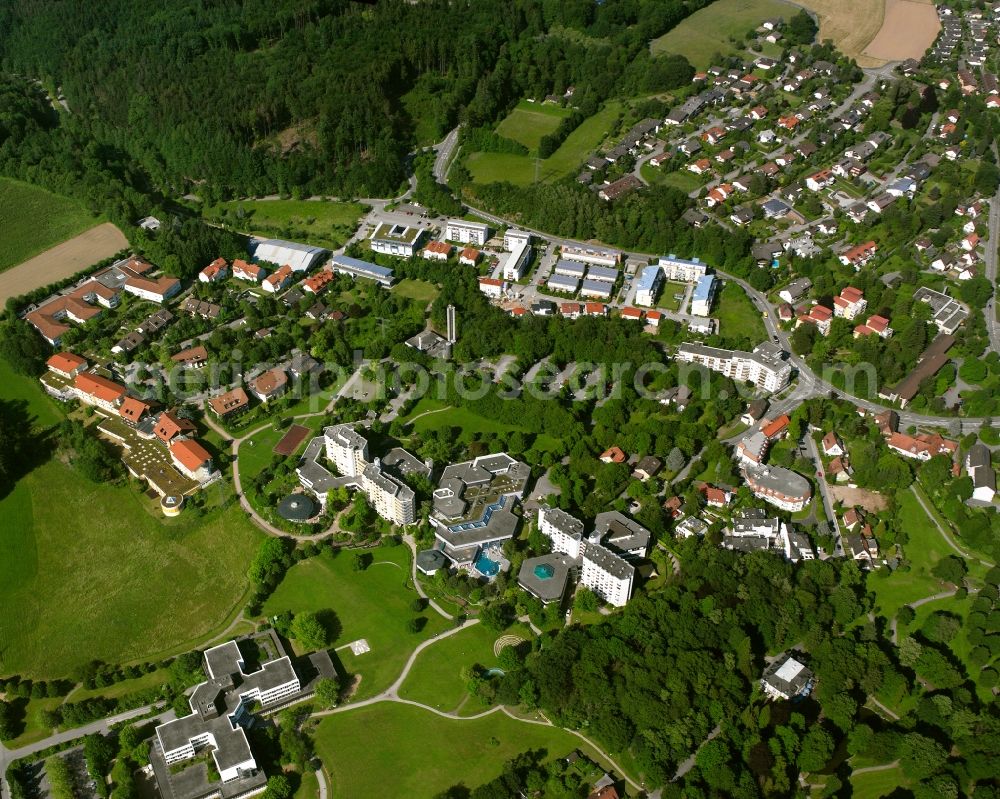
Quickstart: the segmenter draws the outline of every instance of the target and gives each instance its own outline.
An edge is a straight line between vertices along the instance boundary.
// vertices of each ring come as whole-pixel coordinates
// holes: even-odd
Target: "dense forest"
[[[461,120],[475,126],[493,121],[523,95],[539,96],[574,84],[581,87],[581,102],[593,104],[617,92],[652,91],[690,78],[690,68],[682,57],[650,55],[647,43],[702,5],[705,0],[611,0],[602,4],[556,0],[480,0],[460,5],[439,0],[415,4],[391,0],[371,6],[346,0],[225,0],[213,3],[167,0],[152,8],[121,0],[91,3],[32,0],[0,8],[0,61],[4,72],[40,82],[53,98],[64,94],[70,113],[61,114],[80,148],[104,163],[127,185],[140,185],[125,174],[137,167],[168,197],[196,188],[206,199],[275,192],[390,196],[404,180],[406,155],[417,142],[418,125],[430,137],[439,137]],[[36,128],[54,124],[28,110],[24,119]],[[595,48],[579,41],[591,38],[601,43]]]

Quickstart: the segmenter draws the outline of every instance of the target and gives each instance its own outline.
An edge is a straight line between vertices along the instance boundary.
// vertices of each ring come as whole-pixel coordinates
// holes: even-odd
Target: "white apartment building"
[[[516,248],[522,245],[530,245],[532,237],[530,233],[517,229],[512,229],[507,230],[504,234],[504,249],[510,252],[514,252]]]
[[[561,509],[542,506],[538,512],[538,527],[540,532],[551,540],[553,551],[566,554],[574,559],[579,559],[581,552],[581,543],[583,539],[584,523]]]
[[[751,352],[736,351],[710,347],[696,343],[685,343],[678,348],[676,359],[683,363],[696,363],[740,382],[749,382],[761,389],[772,392],[780,391],[789,384],[791,376],[791,366],[784,358],[784,352],[775,344],[765,341]]]
[[[657,265],[662,269],[666,279],[681,282],[695,282],[706,275],[708,266],[696,258],[691,260],[677,258],[674,254],[659,258]]]
[[[634,578],[634,567],[608,549],[598,544],[587,543],[582,546],[582,564],[580,582],[591,590],[609,604],[618,607],[624,606],[631,596]]]
[[[693,292],[690,307],[690,313],[695,316],[706,317],[710,315],[711,305],[713,300],[718,286],[718,282],[713,275],[705,275],[698,279]]]
[[[582,246],[576,246],[562,245],[561,250],[561,258],[601,266],[616,267],[622,259],[622,252],[614,250],[608,250]]]
[[[489,238],[489,227],[485,224],[458,219],[449,219],[446,225],[446,240],[455,241],[465,244],[473,244],[479,246],[483,246]]]
[[[345,424],[327,427],[324,432],[326,455],[341,475],[348,477],[355,477],[361,474],[368,461],[368,451],[367,440],[350,425]]]
[[[505,262],[503,270],[503,279],[507,281],[513,281],[520,280],[526,274],[531,257],[532,251],[531,247],[527,240],[524,240],[519,242],[515,242]],[[505,245],[507,240],[505,236]]]
[[[419,228],[401,224],[383,223],[374,230],[370,238],[370,246],[373,251],[399,257],[412,257],[424,232]]]
[[[654,305],[664,278],[664,270],[659,266],[646,266],[640,274],[636,285],[635,304],[650,307]]]

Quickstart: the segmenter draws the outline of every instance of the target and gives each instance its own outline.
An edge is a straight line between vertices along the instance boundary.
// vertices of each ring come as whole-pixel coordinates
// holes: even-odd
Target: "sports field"
[[[335,248],[341,246],[355,231],[358,221],[366,209],[362,204],[319,200],[239,200],[219,203],[202,209],[204,218],[223,222],[237,230],[255,235],[294,237],[315,245]]]
[[[332,778],[332,796],[369,797],[432,797],[460,783],[470,790],[498,776],[504,763],[517,754],[539,748],[545,749],[549,758],[562,757],[578,747],[600,764],[600,757],[579,739],[562,729],[515,720],[498,711],[480,719],[464,720],[442,718],[420,708],[396,703],[381,703],[324,718],[315,734],[316,750]]]
[[[558,105],[521,101],[496,128],[497,133],[522,144],[533,152],[537,149],[542,138],[556,130],[562,119],[570,115],[570,110]]]
[[[13,491],[0,501],[0,600],[0,674],[20,673],[37,677],[64,677],[75,667],[95,658],[113,663],[154,656],[191,644],[224,627],[228,617],[241,605],[247,586],[246,570],[260,537],[237,506],[200,518],[189,515],[168,522],[151,509],[151,503],[131,487],[91,484],[58,460],[51,460],[20,480]]]
[[[742,38],[747,32],[760,26],[764,19],[772,17],[782,17],[787,21],[798,12],[798,7],[780,0],[717,0],[685,19],[664,35],[651,42],[652,53],[674,53],[684,55],[696,68],[703,69],[711,65],[712,58],[717,53],[724,55],[741,51],[730,42],[731,37]]]
[[[293,424],[275,446],[272,452],[285,457],[289,456],[295,452],[303,441],[311,432],[310,428],[297,424]]]
[[[419,642],[449,627],[444,619],[430,609],[419,614],[412,611],[410,605],[417,595],[410,585],[410,551],[405,545],[367,550],[373,562],[365,571],[355,572],[353,553],[345,552],[334,555],[327,552],[296,564],[265,604],[262,615],[269,616],[288,610],[292,612],[333,610],[343,628],[333,645],[338,648],[360,638],[368,639],[372,651],[356,657],[346,648],[337,652],[348,673],[362,675],[356,698],[370,697],[387,688],[398,676],[411,652]],[[428,622],[420,633],[410,632],[407,626],[410,619],[419,615],[424,616]]]
[[[571,133],[559,148],[549,158],[540,160],[530,156],[504,153],[471,153],[466,162],[475,182],[482,184],[506,181],[518,185],[530,185],[536,178],[540,181],[556,180],[576,172],[587,159],[602,143],[621,112],[621,102],[610,101],[598,113],[587,119]]]
[[[19,264],[97,224],[99,220],[78,202],[26,183],[8,178],[0,178],[0,272]]]

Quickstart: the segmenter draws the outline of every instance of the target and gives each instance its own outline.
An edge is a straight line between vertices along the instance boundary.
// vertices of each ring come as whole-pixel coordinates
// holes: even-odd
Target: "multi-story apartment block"
[[[566,554],[575,559],[580,557],[584,530],[584,523],[561,509],[542,506],[538,512],[538,528],[540,532],[551,540],[553,551]]]
[[[580,582],[591,590],[609,604],[621,608],[628,602],[632,592],[635,571],[633,566],[610,550],[598,544],[588,543],[582,547],[582,563]]]
[[[761,389],[772,392],[780,391],[789,384],[791,376],[791,365],[784,359],[785,353],[775,344],[765,341],[751,352],[736,351],[710,347],[696,343],[685,343],[679,347],[676,356],[677,360],[683,363],[696,363],[740,382],[749,382]]]
[[[700,262],[697,258],[690,260],[678,258],[672,254],[666,257],[660,257],[657,264],[663,271],[666,280],[685,282],[696,282],[707,274],[707,264]]]
[[[489,227],[485,224],[472,222],[460,219],[449,219],[446,225],[446,239],[462,243],[483,246],[489,238]]]

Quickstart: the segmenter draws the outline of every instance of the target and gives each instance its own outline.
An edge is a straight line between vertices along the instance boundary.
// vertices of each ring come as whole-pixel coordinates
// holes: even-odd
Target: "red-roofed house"
[[[842,290],[839,296],[834,298],[834,315],[849,320],[853,320],[865,310],[867,306],[867,302],[864,297],[863,292],[856,288],[849,286]]]
[[[700,175],[711,170],[711,161],[707,158],[701,158],[687,165],[687,169],[695,174]]]
[[[608,307],[604,303],[592,302],[588,302],[585,306],[585,311],[588,316],[607,316],[608,312]]]
[[[249,398],[245,391],[241,386],[207,401],[208,406],[221,418],[235,415],[244,411],[249,407]]]
[[[178,416],[174,413],[169,411],[164,411],[159,415],[154,427],[154,433],[163,443],[168,443],[174,438],[185,433],[191,432],[195,430],[195,425],[191,420]]]
[[[761,431],[766,438],[770,441],[774,441],[781,438],[786,435],[790,420],[788,416],[783,414],[768,423],[762,427]]]
[[[303,281],[303,289],[307,292],[317,294],[321,293],[333,280],[335,276],[332,270],[323,268],[310,277]]]
[[[831,169],[822,169],[806,178],[805,183],[806,187],[813,191],[818,191],[826,187],[831,184],[835,178]]]
[[[119,408],[118,411],[121,417],[128,423],[133,426],[139,423],[142,419],[150,410],[150,406],[141,400],[133,397],[126,397]]]
[[[265,269],[258,265],[249,263],[243,260],[234,260],[232,267],[232,273],[234,278],[260,284],[266,273]]]
[[[891,338],[893,334],[893,330],[890,325],[890,320],[877,314],[869,317],[866,325],[869,330],[877,334],[881,337],[885,339]]]
[[[658,327],[662,319],[662,314],[660,311],[653,310],[647,311],[645,315],[647,324],[648,324],[654,327]]]
[[[463,265],[474,266],[478,263],[480,256],[480,252],[476,248],[470,247],[464,247],[460,255],[459,262]]]
[[[617,446],[612,446],[600,455],[600,460],[604,463],[623,463],[627,457],[623,451]]]
[[[833,311],[825,306],[819,305],[813,305],[808,314],[800,315],[796,326],[805,323],[815,324],[822,336],[826,336],[829,334],[833,315]]]
[[[179,364],[185,368],[198,369],[202,368],[206,365],[208,358],[208,353],[206,349],[203,345],[196,345],[196,346],[183,350],[171,356],[171,360]]]
[[[54,353],[46,362],[49,370],[66,378],[71,379],[87,368],[88,362],[80,356],[69,352]]]
[[[621,318],[629,320],[641,321],[642,317],[642,311],[638,308],[629,306],[622,309],[621,312]]]
[[[969,253],[975,250],[979,243],[980,239],[976,233],[971,233],[962,239],[961,244],[962,249]]]
[[[843,445],[836,433],[832,431],[825,435],[822,441],[822,448],[823,452],[827,457],[840,456],[844,454]]]
[[[250,390],[261,402],[266,402],[284,393],[287,388],[288,377],[285,371],[280,367],[276,367],[263,373],[249,383]]]
[[[284,265],[263,280],[262,286],[264,290],[269,293],[276,293],[284,289],[292,282],[294,273],[291,265]]]
[[[450,257],[452,250],[452,245],[442,241],[430,241],[423,250],[422,257],[427,260],[434,260],[445,261]]]
[[[702,489],[706,500],[706,504],[711,507],[722,508],[728,506],[732,496],[731,493],[719,488],[705,484]]]
[[[204,483],[213,475],[213,468],[211,456],[198,442],[187,438],[180,438],[169,445],[170,456],[174,466],[183,474],[191,479]]]
[[[559,309],[562,317],[570,319],[576,319],[581,315],[583,307],[580,303],[570,302],[560,303]]]
[[[504,281],[494,278],[484,277],[480,277],[478,283],[480,291],[487,296],[496,299],[502,298],[505,286]]]
[[[839,260],[846,266],[852,266],[857,270],[867,263],[874,255],[877,251],[878,247],[874,241],[868,241],[850,248],[839,256]]]
[[[947,440],[936,434],[912,436],[897,432],[893,432],[888,437],[886,442],[888,447],[902,456],[923,461],[927,461],[937,455],[953,455],[958,446],[955,442]]]
[[[126,391],[124,387],[104,377],[86,372],[75,374],[73,387],[74,393],[83,403],[101,408],[110,412],[115,413],[126,395]]]
[[[221,281],[228,277],[229,269],[226,260],[220,257],[216,259],[202,270],[199,274],[199,281],[205,283],[213,283]]]
[[[181,284],[177,278],[162,276],[158,278],[134,277],[128,278],[123,285],[123,290],[141,298],[156,303],[161,303],[180,292]]]

